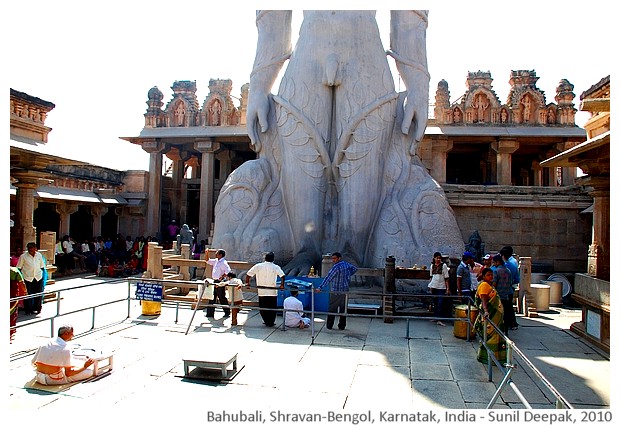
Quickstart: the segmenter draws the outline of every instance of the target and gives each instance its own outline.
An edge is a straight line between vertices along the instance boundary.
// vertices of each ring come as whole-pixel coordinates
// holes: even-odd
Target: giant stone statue
[[[259,159],[245,163],[231,174],[221,190],[215,214],[214,246],[227,249],[230,259],[259,261],[265,251],[274,251],[279,260],[286,262],[289,275],[306,274],[312,265],[318,266],[323,253],[340,251],[347,260],[364,267],[382,267],[386,256],[394,255],[398,265],[429,264],[434,251],[457,256],[463,248],[463,241],[452,211],[441,188],[429,175],[416,154],[416,148],[425,131],[428,109],[429,76],[426,57],[427,11],[391,11],[390,54],[394,58],[407,92],[397,94],[373,11],[305,11],[295,50],[291,49],[291,11],[258,11],[256,21],[258,32],[257,52],[251,77],[247,113],[248,132]],[[288,64],[276,96],[269,93],[279,72],[288,59]]]

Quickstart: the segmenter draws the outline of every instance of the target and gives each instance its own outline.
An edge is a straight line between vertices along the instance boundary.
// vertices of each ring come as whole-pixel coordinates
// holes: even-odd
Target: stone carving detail
[[[145,115],[145,128],[154,128],[163,126],[165,123],[164,114],[161,108],[163,105],[162,98],[163,100],[163,93],[155,86],[149,90],[148,95],[147,106],[147,111]]]
[[[565,126],[575,126],[575,114],[573,85],[565,79],[561,80],[558,86],[555,99],[557,103],[546,104],[544,92],[536,87],[537,78],[535,70],[517,70],[511,72],[510,82],[511,88],[506,104],[502,104],[492,88],[492,80],[490,72],[469,72],[467,80],[467,91],[457,102],[450,104],[448,86],[445,80],[439,82],[436,94],[435,111],[436,122],[441,125],[503,125],[508,126],[517,125],[540,126],[558,125]]]
[[[240,115],[238,110],[234,105],[231,95],[232,83],[231,79],[211,79],[209,83],[210,94],[204,99],[202,111],[206,118],[205,124],[211,126],[217,126],[238,125],[240,122]]]
[[[262,11],[257,14],[258,47],[250,84],[247,116],[248,132],[259,155],[257,160],[246,162],[229,176],[217,201],[213,245],[227,249],[232,259],[260,260],[263,251],[272,250],[282,261],[288,261],[287,270],[290,274],[304,273],[318,264],[323,253],[339,250],[351,261],[363,266],[382,267],[386,256],[395,255],[406,265],[430,260],[436,250],[455,255],[462,251],[463,241],[452,211],[441,188],[426,171],[415,152],[426,125],[429,74],[426,70],[425,35],[427,13],[420,11],[392,11],[392,55],[407,89],[406,93],[396,93],[379,35],[373,11],[306,11],[294,55],[290,43],[290,11]],[[276,96],[269,93],[280,68],[290,58]]]
[[[174,95],[172,99],[162,111],[163,93],[155,86],[148,91],[147,109],[145,116],[145,128],[169,127],[214,126],[233,126],[245,123],[245,112],[247,108],[248,89],[247,84],[242,87],[241,102],[241,109],[235,107],[231,93],[233,82],[229,79],[211,79],[209,83],[209,94],[205,99],[201,109],[196,98],[196,81],[175,81],[172,87]]]
[[[165,109],[165,114],[166,126],[171,127],[186,127],[196,125],[190,123],[190,120],[195,118],[195,114],[199,108],[196,96],[196,81],[175,81],[171,88],[173,91],[173,98],[167,105]]]

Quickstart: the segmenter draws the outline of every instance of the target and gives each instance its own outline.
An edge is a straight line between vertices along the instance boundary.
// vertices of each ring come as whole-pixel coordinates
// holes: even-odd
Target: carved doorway
[[[89,206],[80,205],[77,211],[70,215],[70,222],[69,235],[74,239],[80,242],[87,238],[90,239],[93,235],[93,220]]]
[[[37,240],[40,231],[54,231],[58,238],[60,231],[60,215],[56,211],[56,203],[39,202],[37,208],[33,212],[33,225],[36,229],[37,233]]]

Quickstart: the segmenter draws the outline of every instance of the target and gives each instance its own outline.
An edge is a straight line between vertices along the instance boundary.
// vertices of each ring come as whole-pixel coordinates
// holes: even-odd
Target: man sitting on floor
[[[310,319],[306,317],[303,317],[303,304],[297,297],[298,291],[295,287],[290,289],[291,296],[284,299],[283,304],[285,323],[286,327],[297,327],[301,329],[307,328],[310,324]]]
[[[41,384],[46,385],[55,385],[66,384],[87,379],[93,376],[93,370],[88,368],[96,361],[90,358],[85,361],[82,367],[75,367],[72,363],[72,357],[71,350],[67,343],[74,338],[73,327],[69,325],[63,325],[58,330],[58,337],[53,338],[47,343],[39,347],[32,360],[32,364],[36,367],[36,381]]]

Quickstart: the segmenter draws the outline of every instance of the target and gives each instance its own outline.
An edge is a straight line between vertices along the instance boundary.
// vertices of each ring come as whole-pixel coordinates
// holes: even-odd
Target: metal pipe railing
[[[91,310],[91,326],[87,333],[95,329],[96,308],[127,301],[128,302],[126,319],[130,317],[130,309],[131,295],[130,282],[127,286],[127,297],[120,299],[116,299],[90,306],[86,306],[73,311],[62,312],[61,305],[63,293],[72,292],[77,290],[96,286],[107,283],[118,283],[118,281],[113,281],[102,281],[85,285],[76,286],[58,289],[31,294],[14,298],[10,298],[11,303],[26,299],[40,297],[44,300],[45,295],[52,293],[56,293],[56,311],[52,316],[40,318],[19,322],[15,325],[10,327],[18,330],[27,326],[50,321],[50,338],[56,334],[55,320],[59,317],[79,313],[87,310]]]

